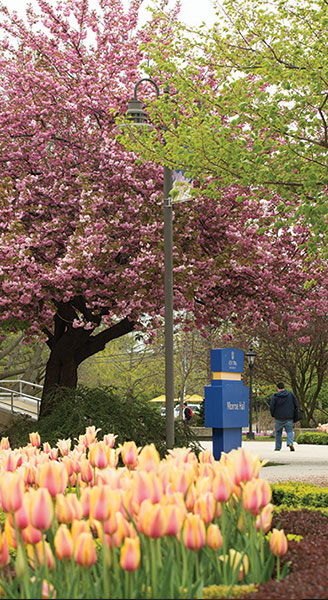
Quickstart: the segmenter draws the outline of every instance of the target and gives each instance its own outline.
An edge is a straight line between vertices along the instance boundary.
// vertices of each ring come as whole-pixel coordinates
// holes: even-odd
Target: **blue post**
[[[244,365],[244,351],[233,348],[220,348],[210,350],[212,376],[210,385],[204,387],[205,395],[205,426],[213,428],[213,455],[215,459],[219,460],[222,452],[228,453],[232,449],[236,449],[242,445],[242,427],[248,426],[249,398],[249,388],[243,385],[241,378]]]

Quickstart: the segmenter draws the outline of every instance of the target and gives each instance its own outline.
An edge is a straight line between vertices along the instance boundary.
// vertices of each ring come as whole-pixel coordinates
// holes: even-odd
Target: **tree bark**
[[[81,310],[81,298],[65,303],[59,303],[54,326],[54,333],[50,333],[47,329],[48,338],[47,342],[50,349],[50,356],[47,364],[39,417],[42,418],[51,413],[54,401],[51,395],[57,388],[62,387],[76,388],[78,380],[77,376],[78,366],[87,358],[104,349],[108,342],[132,331],[136,324],[127,317],[116,324],[93,336],[94,329],[85,329],[81,327],[73,328],[72,324],[77,315],[75,309]],[[101,322],[101,317],[89,314],[88,318],[94,322],[96,327]]]

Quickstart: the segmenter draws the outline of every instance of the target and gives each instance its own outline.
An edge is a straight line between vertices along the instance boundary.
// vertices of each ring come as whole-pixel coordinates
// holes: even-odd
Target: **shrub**
[[[272,484],[272,503],[276,505],[285,505],[288,507],[328,507],[328,487],[323,487],[321,488],[308,483],[298,482],[280,482]]]
[[[48,442],[52,445],[56,444],[58,439],[77,438],[83,434],[87,426],[92,425],[101,429],[101,434],[112,433],[117,435],[117,443],[122,443],[127,440],[133,440],[139,447],[154,443],[162,458],[166,453],[166,424],[157,407],[145,400],[124,395],[112,387],[104,387],[90,388],[80,385],[76,391],[69,388],[59,388],[53,396],[53,410],[50,414],[40,419],[37,423],[28,417],[14,418],[7,428],[2,429],[2,435],[9,438],[11,447],[23,446],[29,442],[29,433],[37,429],[43,442]],[[200,449],[197,439],[190,428],[185,426],[183,422],[175,421],[175,447],[190,446],[197,454]]]
[[[302,433],[298,436],[296,440],[298,444],[310,444],[327,445],[328,443],[328,434],[323,432],[315,431],[313,432],[306,432]]]

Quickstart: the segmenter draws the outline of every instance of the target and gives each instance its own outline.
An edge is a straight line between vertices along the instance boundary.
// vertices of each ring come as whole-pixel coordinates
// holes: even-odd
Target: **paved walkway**
[[[242,447],[258,455],[261,460],[267,460],[275,465],[261,467],[260,476],[266,479],[270,482],[285,481],[304,481],[320,485],[328,486],[328,445],[322,445],[294,444],[295,448],[295,452],[291,452],[284,441],[282,448],[279,452],[274,451],[274,439],[266,442],[248,441],[242,442]],[[212,442],[204,441],[201,444],[203,448],[212,451]]]

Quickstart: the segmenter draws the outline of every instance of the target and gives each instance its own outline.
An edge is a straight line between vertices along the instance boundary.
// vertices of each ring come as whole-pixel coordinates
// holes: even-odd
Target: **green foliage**
[[[298,444],[311,444],[324,445],[328,445],[328,434],[324,432],[316,431],[312,432],[306,432],[302,433],[298,436],[296,440]]]
[[[299,506],[295,506],[295,507],[285,504],[281,504],[277,506],[274,506],[274,513],[278,514],[285,511],[298,511],[300,510]],[[328,518],[328,507],[324,506],[315,507],[313,506],[306,506],[306,510],[313,512],[319,512]]]
[[[226,598],[229,592],[229,598],[239,598],[244,595],[255,591],[257,589],[253,583],[249,585],[237,585],[233,586],[217,585],[213,585],[205,587],[204,586],[202,599],[205,600]]]
[[[286,507],[316,507],[321,508],[326,507],[328,512],[328,487],[318,487],[309,483],[299,482],[281,482],[272,484],[272,501],[274,505],[283,505]]]
[[[22,446],[29,442],[29,432],[39,431],[42,443],[46,441],[55,446],[58,439],[76,438],[85,433],[86,427],[93,425],[97,428],[101,428],[100,436],[110,433],[117,434],[116,444],[133,439],[138,447],[154,443],[162,458],[166,453],[166,424],[157,407],[147,401],[120,393],[113,387],[103,387],[91,388],[80,386],[75,390],[68,388],[60,388],[54,395],[52,400],[53,406],[52,413],[36,422],[24,417],[20,419],[15,418],[7,428],[3,428],[1,434],[8,437],[12,448]],[[200,449],[196,438],[191,429],[182,423],[175,421],[175,447],[191,446],[197,453]]]

